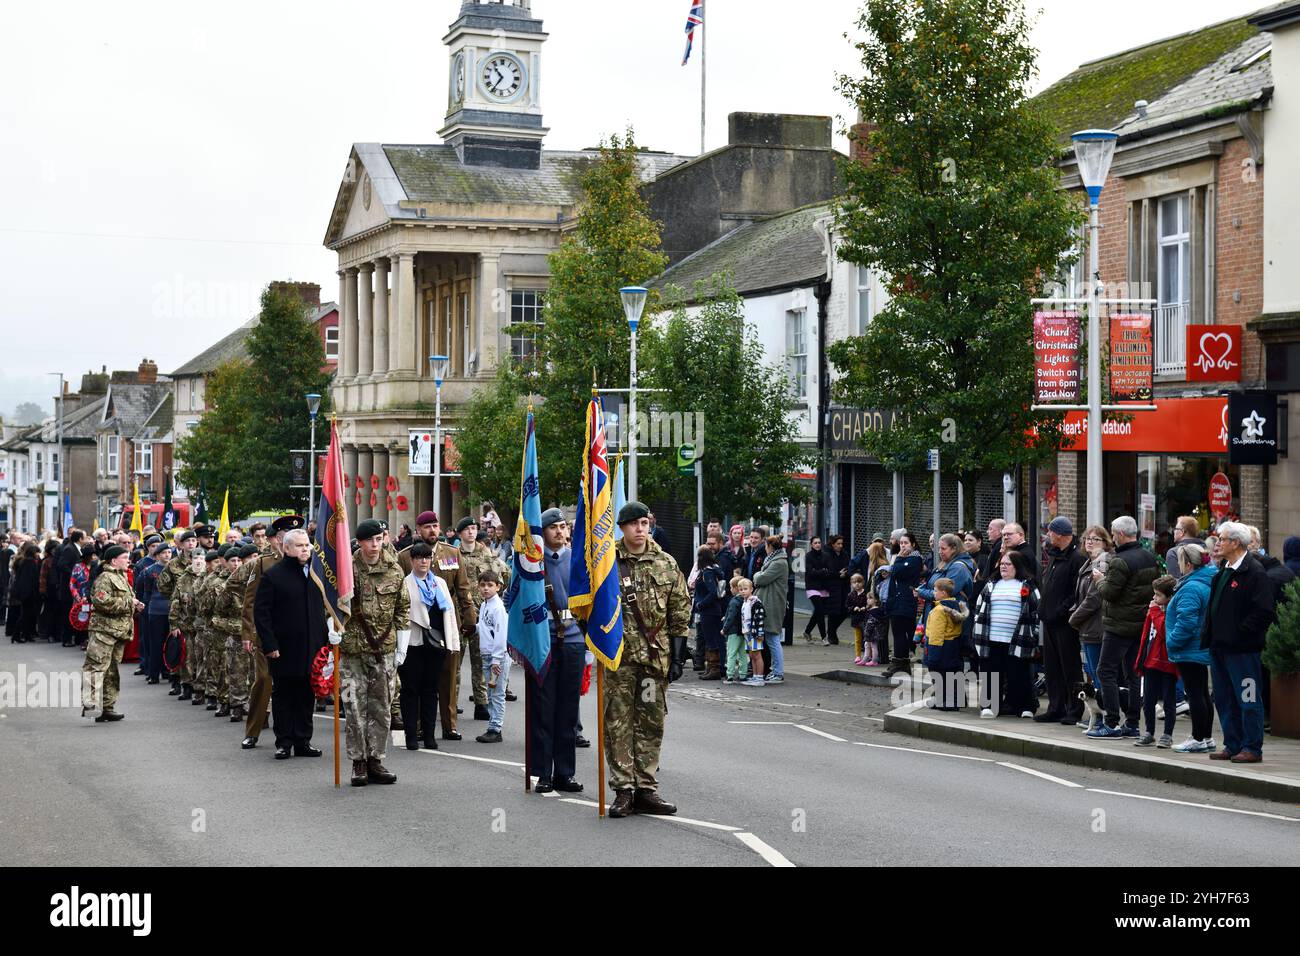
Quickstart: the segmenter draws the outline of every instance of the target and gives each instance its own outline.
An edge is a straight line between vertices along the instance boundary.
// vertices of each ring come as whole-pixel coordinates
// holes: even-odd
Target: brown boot
[[[367,762],[364,760],[354,760],[353,765],[351,779],[351,786],[358,787],[366,786],[369,780]]]
[[[676,813],[677,809],[675,805],[665,802],[655,790],[639,789],[635,791],[634,806],[636,812],[655,815],[671,815]]]
[[[723,676],[720,664],[720,655],[718,651],[714,650],[705,650],[705,669],[698,679],[703,680],[721,680]]]
[[[391,784],[395,783],[397,779],[396,775],[386,770],[383,766],[378,757],[370,757],[368,763],[368,777],[370,781],[380,784]]]
[[[629,816],[635,813],[634,804],[634,792],[630,789],[616,791],[616,795],[613,803],[608,810],[608,816],[612,818],[621,818]]]

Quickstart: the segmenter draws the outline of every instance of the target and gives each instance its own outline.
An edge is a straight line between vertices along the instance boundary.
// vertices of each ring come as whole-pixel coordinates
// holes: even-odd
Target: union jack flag
[[[682,65],[686,65],[692,51],[696,25],[703,25],[703,0],[692,0],[690,11],[685,29],[687,37],[687,43]]]

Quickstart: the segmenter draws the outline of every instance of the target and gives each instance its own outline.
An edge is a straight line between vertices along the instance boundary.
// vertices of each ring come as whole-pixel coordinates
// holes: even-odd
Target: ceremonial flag
[[[347,489],[343,476],[340,446],[336,422],[331,422],[331,434],[316,517],[317,527],[313,547],[312,568],[322,583],[328,608],[335,617],[338,630],[342,631],[349,617],[354,584],[350,533],[344,499]]]
[[[143,534],[143,521],[141,511],[141,504],[138,489],[138,480],[133,482],[133,502],[134,510],[129,530],[136,531]]]
[[[508,649],[512,658],[542,680],[549,664],[551,646],[545,590],[545,578],[534,416],[528,412],[523,460],[519,514],[513,544],[514,550],[511,582],[504,599],[508,612]]]
[[[692,0],[685,29],[687,37],[686,50],[681,64],[685,66],[692,52],[696,26],[703,25],[703,3],[699,0]]]
[[[176,515],[173,507],[172,498],[172,487],[169,470],[165,475],[165,485],[163,511],[161,519],[162,530],[170,530],[174,528],[176,523]]]
[[[64,492],[64,503],[63,524],[62,533],[66,536],[73,523],[72,511],[70,503],[70,493]]]
[[[225,492],[222,511],[217,532],[216,541],[218,546],[224,543],[226,533],[230,530],[229,511],[229,493],[227,488]]]
[[[572,539],[569,597],[569,608],[577,616],[587,621],[587,646],[609,669],[617,671],[623,647],[622,609],[615,553],[615,514],[612,507],[612,483],[608,463],[605,427],[600,399],[593,397],[588,406],[582,482]]]
[[[616,467],[614,483],[613,511],[616,518],[626,503],[625,478],[622,455],[616,457]],[[614,527],[615,541],[622,540],[623,535],[620,526],[616,523]]]
[[[202,524],[206,524],[208,520],[206,509],[206,498],[204,481],[201,478],[197,499],[197,504],[193,512],[192,520],[195,526]]]

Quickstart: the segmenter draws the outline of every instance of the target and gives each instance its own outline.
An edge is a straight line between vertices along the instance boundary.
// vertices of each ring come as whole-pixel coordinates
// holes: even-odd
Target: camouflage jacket
[[[169,622],[172,628],[179,629],[188,636],[193,636],[197,597],[198,591],[202,584],[205,574],[187,570],[184,576],[178,579],[173,595],[169,617]]]
[[[219,587],[214,605],[213,626],[220,634],[240,640],[242,628],[242,615],[244,596],[248,576],[255,563],[250,560],[234,571],[226,575],[224,584]]]
[[[217,596],[230,574],[224,570],[205,573],[201,582],[196,589],[195,600],[194,627],[196,631],[211,630],[213,626],[213,619]]]
[[[651,540],[647,540],[646,550],[639,555],[631,555],[621,539],[616,546],[616,558],[624,604],[624,647],[621,662],[643,665],[661,678],[666,678],[671,657],[671,637],[687,637],[691,613],[691,604],[684,578],[674,559]],[[640,615],[640,621],[631,606],[634,600]],[[652,636],[642,633],[642,625]]]
[[[354,586],[350,615],[340,647],[341,653],[352,655],[394,652],[397,641],[397,631],[409,629],[410,600],[405,584],[405,575],[396,557],[384,550],[374,565],[366,565],[359,549],[353,554]],[[378,642],[378,650],[366,639],[362,617],[371,636]]]
[[[111,641],[129,642],[132,638],[135,597],[124,572],[105,567],[96,578],[91,594],[92,612],[89,624],[89,635]]]
[[[461,548],[461,560],[465,568],[470,594],[476,608],[482,606],[482,597],[478,584],[478,577],[484,570],[493,569],[502,580],[500,592],[504,593],[509,584],[510,570],[505,564],[491,549],[481,542],[476,541],[473,549]]]
[[[187,552],[182,552],[168,564],[159,574],[156,585],[157,589],[162,595],[170,600],[173,596],[175,590],[182,579],[190,574],[189,561],[184,557]]]
[[[184,629],[185,604],[186,596],[191,589],[196,579],[188,564],[183,566],[179,557],[170,562],[164,570],[163,575],[175,566],[176,570],[171,573],[169,584],[169,630]],[[159,580],[161,586],[162,576],[161,573]]]

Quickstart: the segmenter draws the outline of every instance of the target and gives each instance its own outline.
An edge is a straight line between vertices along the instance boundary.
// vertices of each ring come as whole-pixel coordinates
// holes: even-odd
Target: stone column
[[[389,276],[389,263],[387,259],[377,259],[375,263],[374,284],[374,306],[372,318],[374,332],[373,339],[373,371],[376,376],[387,373],[390,367],[389,344],[391,316],[390,312],[388,286]]]
[[[377,491],[377,502],[372,511],[372,517],[383,521],[391,527],[391,517],[387,505],[387,500],[389,493],[387,489],[387,480],[389,473],[389,450],[377,445],[372,452],[373,467],[379,481],[379,487]]]
[[[372,491],[370,480],[373,469],[373,455],[369,448],[362,447],[358,449],[358,475],[362,480],[364,484],[361,503],[357,507],[357,523],[372,516],[372,509],[370,503],[370,495]]]
[[[477,352],[476,375],[483,375],[486,370],[496,370],[497,364],[502,312],[504,308],[505,296],[499,271],[499,256],[483,254],[481,258],[477,323],[472,350]]]
[[[350,379],[356,376],[358,361],[358,347],[356,269],[351,268],[339,271],[340,283],[340,306],[342,313],[340,318],[342,359],[342,378]]]
[[[369,376],[373,370],[373,331],[372,327],[373,303],[372,275],[373,263],[363,263],[359,269],[358,307],[358,341],[359,345],[358,364],[358,376]]]
[[[398,342],[395,370],[414,373],[418,371],[416,367],[416,339],[417,307],[414,282],[413,255],[408,253],[400,253],[397,258],[397,274],[398,304],[395,310],[396,321],[393,330]]]
[[[352,446],[345,446],[343,453],[343,465],[347,482],[347,487],[344,494],[344,499],[349,522],[349,528],[355,530],[357,517],[356,492],[355,484],[358,471],[358,453],[356,448]]]

